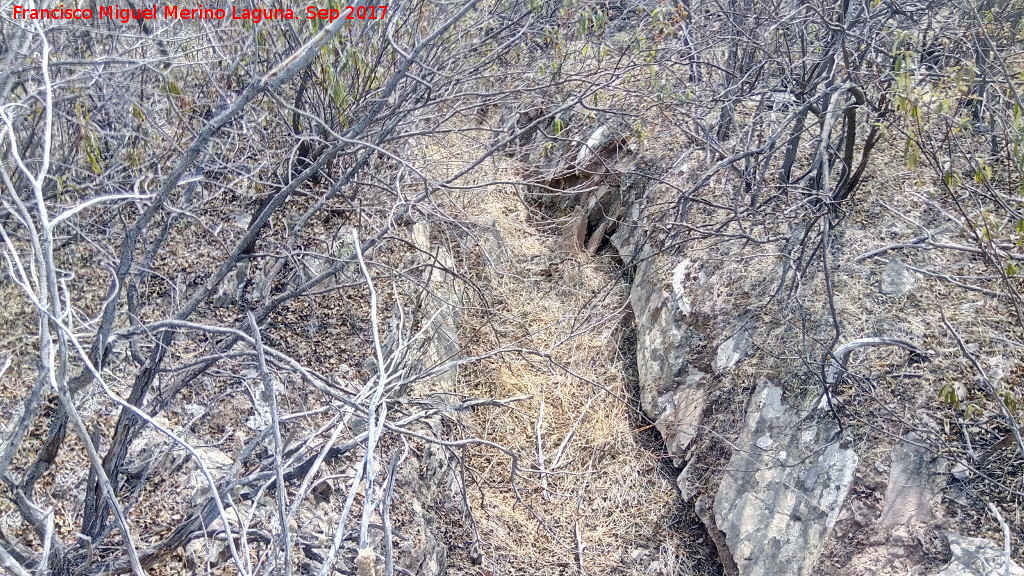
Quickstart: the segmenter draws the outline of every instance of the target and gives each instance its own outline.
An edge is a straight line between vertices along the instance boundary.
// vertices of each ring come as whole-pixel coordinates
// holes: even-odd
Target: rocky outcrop
[[[406,536],[396,550],[396,565],[416,575],[435,576],[447,573],[447,547],[440,536],[439,514],[449,502],[456,501],[461,485],[455,472],[456,461],[450,451],[428,443],[417,453],[411,453],[408,461],[398,475],[396,487],[400,495],[396,500],[405,501],[408,523],[402,528]],[[411,227],[412,242],[420,251],[419,259],[426,261],[423,283],[431,288],[415,316],[426,319],[419,345],[407,355],[407,373],[416,374],[434,371],[459,355],[460,346],[457,334],[458,310],[452,302],[457,301],[451,281],[432,264],[434,260],[446,269],[452,269],[451,255],[430,242],[430,226],[418,222]],[[448,370],[414,383],[403,394],[430,399],[439,410],[438,414],[419,423],[420,431],[429,436],[442,437],[440,411],[455,388],[455,371]]]
[[[632,175],[639,161],[630,148],[630,130],[621,118],[613,117],[595,126],[573,126],[574,117],[568,112],[557,118],[561,138],[558,144],[546,142],[543,132],[536,133],[531,144],[531,153],[528,160],[534,171],[529,197],[552,215],[566,219],[563,227],[564,249],[584,251],[594,254],[616,231],[626,215],[627,208],[636,201],[638,179]],[[576,140],[566,137],[574,133]]]
[[[641,164],[611,125],[601,124],[580,130],[574,145],[560,143],[551,158],[532,158],[539,167],[534,200],[557,216],[571,216],[565,235],[570,249],[593,251],[607,236],[634,277],[629,298],[636,325],[639,405],[661,434],[667,454],[681,471],[678,482],[682,496],[706,526],[728,576],[798,576],[824,574],[928,574],[926,555],[943,554],[923,542],[948,542],[945,553],[954,557],[938,575],[991,574],[1000,565],[999,548],[990,542],[946,533],[940,505],[950,466],[912,434],[891,442],[891,464],[887,479],[875,459],[865,464],[853,448],[841,442],[835,415],[815,382],[810,388],[782,384],[791,375],[768,373],[751,383],[738,382],[732,375],[753,352],[762,320],[741,304],[742,300],[724,296],[723,280],[741,271],[743,265],[724,257],[715,265],[694,256],[661,252],[665,240],[652,233],[642,207],[653,195],[635,169]],[[914,287],[914,273],[893,259],[880,280],[883,295],[905,295]],[[707,448],[728,453],[710,473],[694,471],[693,458]],[[725,407],[735,413],[732,419],[708,420]],[[844,542],[861,541],[852,554]],[[552,194],[552,189],[566,190],[564,195]],[[712,467],[703,461],[700,470]]]
[[[761,381],[750,400],[746,420],[715,496],[714,512],[718,528],[723,531],[739,574],[755,576],[817,574],[816,564],[851,486],[858,460],[856,454],[834,442],[836,426],[827,409],[813,406],[798,410],[784,403],[782,389],[766,381]]]

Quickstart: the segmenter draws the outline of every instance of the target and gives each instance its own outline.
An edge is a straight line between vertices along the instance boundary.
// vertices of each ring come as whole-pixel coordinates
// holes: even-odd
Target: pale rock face
[[[738,321],[741,325],[737,332],[720,345],[718,346],[713,366],[715,374],[723,374],[732,370],[746,356],[753,344],[753,335],[752,331],[745,321],[745,318],[741,317]]]
[[[827,412],[818,411],[812,418],[805,411],[792,409],[783,402],[782,390],[763,380],[754,393],[737,446],[725,472],[714,503],[715,522],[724,533],[740,576],[799,576],[815,574],[816,561],[824,548],[853,480],[858,459],[854,452],[829,441],[835,428]]]
[[[688,272],[693,264],[686,259],[677,264],[673,272],[672,280],[673,296],[675,301],[682,316],[688,316],[692,310],[692,306],[690,301],[686,294],[686,284],[688,277]]]
[[[682,314],[682,310],[677,310],[673,294],[659,283],[648,281],[639,281],[634,283],[629,297],[636,317],[637,335],[637,361],[640,378],[640,403],[645,413],[654,420],[660,419],[667,407],[667,401],[680,385],[695,377],[690,370],[692,330],[678,319],[678,314]],[[650,278],[654,273],[649,263],[638,265],[637,278]]]
[[[654,424],[665,440],[667,451],[676,467],[682,467],[685,463],[685,455],[693,440],[698,436],[707,400],[707,392],[694,386],[684,386],[663,396],[665,403],[664,411]],[[693,369],[700,375],[696,378],[698,382],[703,374]]]
[[[1000,546],[989,540],[985,539],[968,537],[952,532],[946,532],[953,556],[949,565],[940,572],[931,576],[1004,576],[1007,572],[1006,560],[1003,551]],[[1008,572],[1011,576],[1024,576],[1024,569],[1010,560]]]
[[[607,139],[608,130],[607,126],[602,125],[594,131],[588,139],[585,145],[578,151],[575,163],[578,166],[584,166],[592,155],[606,143]]]
[[[693,464],[689,462],[682,470],[678,476],[676,482],[679,489],[681,497],[684,502],[691,502],[699,492],[699,487],[691,480],[694,475]]]

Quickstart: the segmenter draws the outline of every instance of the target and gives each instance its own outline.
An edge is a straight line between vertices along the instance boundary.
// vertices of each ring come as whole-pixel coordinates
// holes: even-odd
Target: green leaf
[[[906,162],[907,168],[912,170],[917,168],[920,160],[920,150],[915,141],[908,137],[905,143],[904,157]]]
[[[982,161],[975,173],[974,179],[978,183],[986,183],[991,181],[992,177],[992,170],[990,166]]]

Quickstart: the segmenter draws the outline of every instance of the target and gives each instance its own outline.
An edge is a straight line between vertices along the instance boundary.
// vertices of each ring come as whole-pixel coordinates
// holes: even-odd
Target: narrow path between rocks
[[[635,345],[627,296],[630,288],[619,271],[613,250],[592,257],[572,248],[560,234],[565,222],[553,221],[528,206],[515,186],[490,182],[511,182],[521,177],[515,161],[499,156],[469,184],[484,185],[447,201],[465,219],[458,243],[454,231],[435,230],[436,241],[445,242],[488,301],[462,307],[459,322],[460,339],[468,356],[500,348],[523,348],[532,353],[498,355],[459,373],[457,392],[471,396],[491,398],[530,397],[506,409],[488,409],[458,415],[458,436],[496,442],[520,455],[523,475],[509,483],[509,459],[497,450],[475,449],[467,460],[468,491],[486,565],[495,574],[716,574],[720,569],[695,519],[686,517],[675,486],[675,471],[669,468],[654,428],[642,421],[626,374],[635,374]],[[491,574],[473,565],[469,552],[452,545],[448,567],[453,574]],[[463,521],[454,517],[441,522],[453,526]]]

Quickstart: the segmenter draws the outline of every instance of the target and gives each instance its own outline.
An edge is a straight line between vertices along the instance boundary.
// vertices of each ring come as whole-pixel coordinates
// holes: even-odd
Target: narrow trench
[[[573,572],[592,574],[620,573],[684,576],[720,576],[724,573],[716,548],[702,521],[696,516],[692,502],[684,502],[676,483],[680,470],[675,468],[658,430],[640,407],[640,368],[638,364],[638,327],[629,303],[612,324],[599,356],[593,357],[594,366],[611,366],[620,390],[614,398],[600,392],[584,404],[576,392],[555,392],[534,380],[548,378],[514,366],[495,382],[517,383],[537,398],[545,398],[548,412],[538,412],[539,407],[521,403],[518,414],[527,417],[518,422],[514,413],[502,425],[510,429],[530,429],[530,436],[541,436],[536,424],[544,413],[545,433],[560,425],[551,420],[558,406],[578,405],[584,412],[563,412],[563,419],[571,423],[579,415],[580,433],[569,446],[578,450],[574,473],[551,481],[566,493],[581,489],[577,511],[560,507],[561,497],[534,501],[535,515],[526,518],[518,514],[519,497],[488,492],[483,518],[484,538],[497,538],[487,552],[498,565],[514,565],[528,556],[562,574]],[[619,295],[633,285],[635,269],[622,259],[608,232],[590,254],[581,248],[580,235],[591,239],[600,223],[587,222],[583,231],[571,226],[564,205],[550,200],[551,186],[540,197],[518,196],[511,201],[500,193],[474,206],[495,226],[514,261],[549,262],[543,271],[519,270],[548,304],[540,311],[536,299],[522,299],[523,284],[506,285],[511,274],[492,280],[494,289],[516,313],[523,325],[543,326],[567,304],[590,306],[587,302],[562,299],[571,285],[600,292],[613,285]],[[551,512],[549,538],[522,555],[510,535],[520,538],[545,511]],[[549,546],[558,534],[591,547],[583,553],[573,553],[568,561],[554,559],[565,554]],[[529,454],[537,446],[519,436],[503,437]],[[500,417],[478,425],[484,430],[497,430],[501,439]],[[560,433],[544,443],[552,453],[565,435]],[[484,497],[473,503],[483,511]],[[603,410],[607,421],[596,415]],[[606,278],[595,284],[598,275]],[[532,565],[541,574],[541,565]]]
[[[675,486],[677,478],[682,470],[673,465],[672,459],[668,457],[664,441],[654,422],[645,414],[640,405],[640,381],[638,359],[638,341],[636,320],[631,305],[621,319],[616,343],[618,352],[623,359],[623,375],[626,385],[629,425],[634,430],[640,444],[644,449],[660,456],[657,473]],[[693,503],[684,502],[677,486],[675,507],[671,524],[677,530],[685,548],[692,552],[697,560],[695,567],[698,574],[708,576],[724,576],[725,571],[719,558],[717,548],[712,544],[706,527],[695,513]],[[631,287],[635,279],[634,271],[627,267],[616,250],[609,244],[607,249],[620,272]]]

